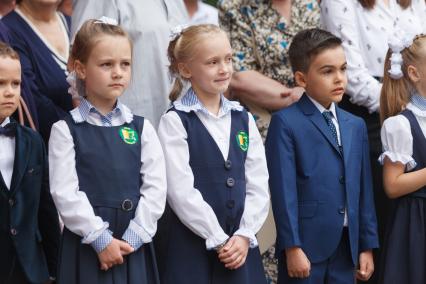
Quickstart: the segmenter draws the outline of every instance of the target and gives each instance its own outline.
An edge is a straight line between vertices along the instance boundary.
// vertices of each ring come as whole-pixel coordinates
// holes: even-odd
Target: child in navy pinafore
[[[130,40],[122,29],[113,23],[111,19],[88,20],[76,35],[72,53],[72,65],[78,78],[76,84],[71,87],[71,92],[84,92],[84,97],[80,98],[80,105],[71,111],[71,115],[53,125],[49,146],[51,192],[64,223],[58,275],[58,283],[81,284],[159,283],[159,278],[154,250],[151,240],[156,231],[156,223],[164,209],[166,193],[165,166],[161,147],[153,127],[148,120],[135,115],[117,99],[125,90],[130,80],[131,72],[131,47]]]
[[[381,100],[381,115],[384,120],[381,132],[383,152],[378,160],[383,164],[384,182],[384,187],[387,194],[393,201],[387,226],[381,262],[379,283],[387,284],[398,283],[426,283],[426,150],[426,92],[423,87],[426,81],[422,63],[426,58],[426,37],[424,35],[403,39],[410,36],[405,33],[404,37],[395,36],[394,41],[406,42],[403,50],[399,51],[400,45],[391,44],[387,59],[392,66],[385,74]],[[393,60],[401,55],[402,63]],[[408,85],[411,90],[406,90]]]
[[[257,242],[255,235],[262,225],[268,213],[269,203],[266,162],[262,141],[252,116],[243,109],[238,103],[229,101],[221,94],[227,89],[232,73],[231,48],[224,32],[214,25],[200,25],[176,31],[169,47],[170,69],[173,75],[180,75],[170,96],[174,106],[161,118],[158,134],[165,153],[168,185],[168,205],[165,213],[159,224],[159,231],[155,240],[161,282],[177,284],[191,283],[204,284],[260,284],[266,282]],[[179,88],[182,78],[191,83],[190,88],[185,91]]]

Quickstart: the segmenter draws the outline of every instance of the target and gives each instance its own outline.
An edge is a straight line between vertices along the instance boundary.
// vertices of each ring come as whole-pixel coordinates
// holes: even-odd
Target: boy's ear
[[[78,78],[82,80],[84,80],[86,76],[86,72],[85,65],[81,62],[79,60],[75,60],[74,63],[74,71],[75,71]]]
[[[411,65],[410,64],[407,68],[407,73],[409,78],[411,82],[416,83],[421,79],[420,73],[419,72],[415,66]]]
[[[178,67],[179,73],[182,77],[186,79],[190,79],[192,76],[192,75],[187,65],[187,64],[180,62],[182,63],[178,63]]]
[[[306,88],[306,78],[304,73],[300,71],[296,71],[294,75],[295,81],[298,87],[299,86],[305,88]]]

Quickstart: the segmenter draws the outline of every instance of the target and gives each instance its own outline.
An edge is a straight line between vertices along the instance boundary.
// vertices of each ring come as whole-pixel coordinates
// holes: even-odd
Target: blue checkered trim
[[[426,98],[425,98],[420,95],[416,93],[414,94],[413,94],[411,98],[411,102],[418,108],[423,111],[426,111]]]
[[[135,251],[139,249],[143,244],[143,241],[138,234],[131,229],[129,228],[128,227],[122,237],[122,239],[128,243],[129,245],[133,247]]]
[[[113,239],[112,233],[111,231],[107,229],[108,230],[104,230],[101,235],[97,238],[90,244],[95,250],[98,253],[102,252],[112,241]]]
[[[81,117],[82,121],[79,122],[87,121],[88,117],[89,117],[89,113],[96,113],[99,117],[103,126],[112,126],[112,120],[113,116],[122,114],[121,113],[121,111],[120,104],[117,102],[113,110],[109,113],[105,115],[101,114],[87,99],[83,98],[82,98],[80,102],[79,109],[78,107]]]
[[[182,98],[178,101],[174,101],[174,106],[179,110],[183,110],[182,107],[193,111],[200,111],[206,114],[209,114],[208,110],[204,106],[198,98],[195,93],[195,92],[191,86]],[[243,107],[237,103],[230,101],[221,94],[221,101],[220,101],[222,113],[226,114],[232,110],[242,111]]]

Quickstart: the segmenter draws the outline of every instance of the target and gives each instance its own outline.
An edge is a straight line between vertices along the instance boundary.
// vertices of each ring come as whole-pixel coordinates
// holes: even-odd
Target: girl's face
[[[197,95],[206,96],[216,96],[226,91],[229,85],[233,71],[232,64],[232,50],[228,39],[224,33],[218,33],[204,39],[196,46],[196,50],[193,58],[188,62],[181,64],[180,71],[182,76],[190,80],[191,84]]]
[[[84,80],[85,84],[86,95],[89,99],[115,102],[118,97],[122,95],[125,90],[128,86],[131,78],[131,71],[132,49],[129,40],[123,36],[102,35],[94,46],[85,64],[77,62],[76,71],[80,79]]]

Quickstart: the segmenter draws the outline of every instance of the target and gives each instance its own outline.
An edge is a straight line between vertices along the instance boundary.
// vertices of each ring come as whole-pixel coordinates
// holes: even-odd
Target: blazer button
[[[230,209],[234,208],[235,204],[235,201],[234,200],[231,200],[227,201],[227,207]]]
[[[231,188],[235,185],[235,181],[234,179],[230,177],[230,178],[227,179],[226,184],[227,186]]]
[[[345,184],[345,177],[344,176],[340,176],[339,178],[339,182],[342,184]]]
[[[230,160],[226,160],[224,164],[225,169],[230,170],[232,166],[232,162]]]
[[[16,234],[17,236],[17,232],[18,233],[16,229],[12,228],[10,231],[11,235],[15,236]]]
[[[15,202],[12,198],[8,200],[8,202],[11,207],[14,206]]]
[[[338,212],[340,213],[338,214],[345,214],[345,208],[339,208]]]

